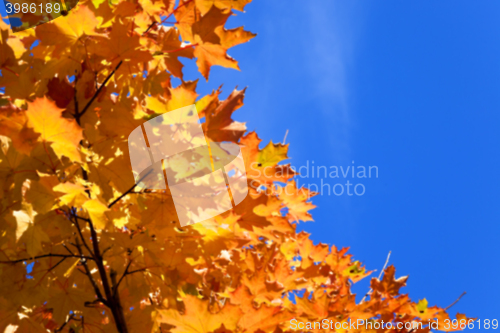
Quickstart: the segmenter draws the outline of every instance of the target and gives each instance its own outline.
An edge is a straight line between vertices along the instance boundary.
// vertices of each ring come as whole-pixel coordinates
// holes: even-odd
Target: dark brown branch
[[[466,294],[465,290],[454,302],[444,309],[446,311],[459,302],[461,298],[465,295],[466,295]]]
[[[89,221],[89,225],[90,229],[95,261],[100,275],[108,306],[112,312],[116,327],[119,333],[128,333],[128,327],[127,327],[123,311],[118,295],[113,295],[111,286],[110,286],[106,270],[103,263],[103,259],[100,251],[97,233],[91,221]]]
[[[154,21],[153,21],[149,27],[148,25],[148,28],[144,31],[143,35],[144,35],[158,22]]]
[[[75,119],[80,126],[80,120],[82,116],[83,116],[90,106],[98,96],[102,90],[106,85],[111,78],[120,67],[122,65],[123,61],[122,59],[117,65],[113,71],[109,74],[101,85],[94,94],[90,100],[85,106],[80,113],[75,113]]]
[[[141,268],[143,269],[132,270],[134,271],[129,271],[127,275],[129,275],[139,272],[147,271],[149,269],[147,268]]]
[[[63,243],[62,246],[72,255],[76,255]]]
[[[132,260],[130,260],[126,267],[126,268],[123,274],[117,283],[114,285],[113,290],[113,295],[115,295],[116,296],[118,289],[119,286],[125,277],[126,276],[130,274],[128,271],[130,267],[131,263],[132,265]]]
[[[121,195],[116,199],[108,205],[108,208],[110,208],[118,202],[124,197],[128,194],[133,191],[133,190],[137,185],[138,184],[134,184],[131,188]]]
[[[95,258],[95,256],[94,254],[86,242],[81,230],[80,226],[78,222],[78,218],[79,218],[75,213],[74,216],[76,218],[72,219],[72,220],[76,227],[79,235],[83,243],[83,244],[92,257]],[[77,245],[78,247],[78,242]]]
[[[39,259],[51,257],[56,257],[68,259],[66,258],[77,258],[82,259],[93,260],[93,258],[91,257],[85,256],[71,255],[59,254],[55,254],[49,253],[51,254],[48,254],[37,256],[30,258],[19,259],[10,261],[0,261],[1,264],[14,264],[22,262],[27,262]]]
[[[85,271],[85,273],[93,287],[97,297],[97,300],[101,302],[106,305],[109,303],[103,298],[101,291],[93,277],[90,269],[85,261],[81,261]],[[79,252],[80,253],[82,253],[82,250],[78,240],[78,238],[76,238],[76,245]]]
[[[100,251],[97,233],[92,223],[91,219],[83,219],[88,223],[90,230],[93,249],[93,258],[96,264],[106,298],[104,303],[111,311],[114,319],[115,325],[119,333],[128,333],[128,328],[126,323],[122,306],[118,296],[114,297],[109,282],[103,260],[103,257]],[[88,174],[82,167],[82,173],[84,181],[88,181]],[[78,218],[75,213],[75,223],[78,225]],[[117,66],[116,70],[120,66]],[[90,197],[90,190],[89,192],[88,191]]]
[[[70,321],[75,319],[74,315],[70,315],[72,316],[69,316],[67,320],[58,328],[54,330],[55,333],[60,332],[64,329],[64,328]]]
[[[105,254],[105,253],[111,249],[112,247],[113,246],[109,246],[109,247],[105,249],[102,253],[103,258]]]
[[[53,266],[48,269],[48,272],[52,271],[54,269],[67,259],[68,258],[62,258],[60,261]]]
[[[139,183],[147,177],[153,170],[154,169],[151,169],[142,177],[128,190],[108,205],[108,208],[110,208],[114,205],[124,197],[133,191],[137,185]]]

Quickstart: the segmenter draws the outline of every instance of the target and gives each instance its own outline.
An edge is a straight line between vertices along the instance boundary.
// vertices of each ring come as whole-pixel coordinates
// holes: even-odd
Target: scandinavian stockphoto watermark
[[[350,165],[332,165],[328,166],[322,165],[318,165],[313,161],[307,161],[304,165],[298,167],[284,168],[277,170],[272,177],[294,177],[297,189],[303,187],[320,195],[347,196],[363,196],[366,192],[366,184],[369,179],[377,179],[379,176],[379,167],[374,165],[369,166],[357,165],[353,160]],[[257,163],[252,163],[250,167],[259,177],[265,177],[270,174],[266,168],[273,168],[269,167],[261,169]],[[249,185],[258,191],[266,190],[256,182],[251,181]]]

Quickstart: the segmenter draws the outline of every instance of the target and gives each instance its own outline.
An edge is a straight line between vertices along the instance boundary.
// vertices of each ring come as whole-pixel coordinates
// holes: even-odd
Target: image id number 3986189
[[[453,319],[455,320],[445,319],[444,322],[444,329],[448,330],[451,329],[456,329],[460,328],[462,330],[466,328],[473,329],[475,328],[480,329],[498,329],[498,319],[481,319],[473,320],[471,319],[467,321],[465,319],[459,320]]]
[[[61,9],[60,4],[56,3],[55,4],[49,3],[42,3],[38,4],[32,3],[17,3],[13,4],[6,2],[6,14],[18,13],[22,12],[23,13],[59,13]]]

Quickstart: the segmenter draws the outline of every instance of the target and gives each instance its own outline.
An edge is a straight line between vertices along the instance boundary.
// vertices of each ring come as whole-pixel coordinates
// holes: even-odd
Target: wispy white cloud
[[[351,147],[351,131],[355,124],[355,116],[349,103],[351,96],[350,72],[353,66],[357,36],[361,31],[362,12],[352,1],[337,1],[320,0],[310,3],[305,14],[310,38],[307,41],[307,46],[310,50],[307,54],[307,66],[311,80],[315,92],[314,96],[324,119],[331,124],[332,129],[329,135],[330,146],[329,150],[334,152],[335,160],[348,160],[352,154]]]

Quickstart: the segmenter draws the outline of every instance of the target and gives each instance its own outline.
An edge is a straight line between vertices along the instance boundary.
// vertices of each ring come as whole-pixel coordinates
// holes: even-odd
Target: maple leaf
[[[395,268],[392,264],[384,270],[384,275],[381,281],[375,278],[371,280],[371,287],[374,291],[378,292],[383,295],[390,296],[397,295],[401,287],[405,286],[408,278],[406,275],[397,279],[395,277]]]
[[[265,305],[262,305],[259,309],[252,308],[242,317],[238,323],[238,326],[252,333],[261,330],[265,332],[271,330],[280,324],[290,321],[291,319],[295,317],[295,314],[285,309],[278,307],[273,307]]]
[[[7,29],[2,29],[0,32],[0,67],[16,65],[15,64],[16,59],[13,48],[8,44],[8,39],[9,33]]]
[[[39,173],[40,178],[39,181],[35,181],[31,183],[29,188],[26,193],[26,200],[31,203],[31,204],[36,211],[41,214],[45,214],[51,210],[56,200],[59,196],[57,192],[52,189],[59,185],[59,180],[56,176],[47,174]]]
[[[27,126],[28,119],[25,112],[9,106],[0,108],[0,134],[8,137],[11,139],[14,146],[17,150],[25,154],[29,154],[38,138],[39,134],[35,133],[32,129]]]
[[[82,138],[82,131],[78,126],[74,120],[70,120],[62,117],[62,109],[60,109],[52,102],[46,98],[39,98],[32,102],[28,102],[28,109],[26,112],[29,126],[36,132],[40,134],[39,140],[46,144],[50,143],[56,154],[60,157],[64,155],[75,161],[82,161],[78,149],[79,143]]]
[[[112,25],[112,29],[108,39],[101,41],[105,43],[102,43],[98,40],[93,46],[95,53],[113,61],[113,66],[115,66],[120,60],[128,62],[132,65],[142,62],[146,62],[153,59],[149,51],[144,50],[140,42],[140,37],[136,34],[129,32],[131,31],[130,26],[123,24],[119,21],[117,21]]]
[[[228,330],[235,330],[238,320],[242,314],[239,308],[230,304],[226,304],[219,312],[211,313],[209,309],[209,302],[203,301],[193,296],[186,295],[183,299],[185,310],[184,314],[180,314],[176,309],[160,310],[162,317],[160,321],[176,327],[172,331],[173,333],[180,332],[185,333],[185,332],[208,333],[212,332],[219,328],[223,324]],[[203,321],[199,319],[203,317]]]
[[[98,35],[96,28],[99,22],[96,18],[94,13],[87,6],[81,6],[76,9],[71,10],[68,16],[64,17],[60,17],[54,21],[40,25],[36,30],[36,35],[44,45],[55,45],[57,50],[61,50],[73,47],[84,36]]]
[[[286,159],[288,159],[287,153],[288,151],[288,144],[284,145],[279,143],[273,145],[272,140],[265,148],[260,151],[257,160],[257,162],[261,164],[262,167],[273,166]]]
[[[197,59],[197,64],[201,74],[208,80],[210,69],[212,66],[216,65],[228,68],[231,68],[239,70],[239,67],[236,60],[227,55],[227,50],[223,47],[219,45],[210,43],[204,43],[199,36],[195,36],[194,41],[197,45],[195,48],[194,55]]]
[[[42,243],[47,242],[51,242],[47,235],[44,231],[39,225],[35,225],[34,221],[36,214],[30,207],[27,211],[23,210],[19,211],[14,211],[13,214],[16,220],[17,224],[16,237],[18,241],[23,241],[26,245],[26,250],[28,254],[33,257],[43,251]]]
[[[280,199],[282,199],[288,209],[288,215],[290,221],[296,221],[300,220],[305,221],[313,221],[312,217],[308,211],[316,207],[309,200],[318,193],[313,192],[306,188],[297,188],[296,181],[292,181],[287,183],[285,187],[279,187],[277,191],[279,194]]]
[[[246,130],[246,125],[235,121],[231,119],[232,114],[242,106],[245,90],[238,90],[234,89],[225,101],[219,102],[218,98],[215,96],[211,103],[202,111],[206,117],[206,121],[203,128],[207,136],[214,141],[218,142],[227,141],[237,142],[239,138],[243,135]]]
[[[86,209],[91,219],[94,224],[95,228],[100,230],[105,228],[107,220],[105,213],[107,211],[108,207],[98,200],[97,199],[93,199],[85,202],[82,206],[85,210]]]
[[[178,57],[185,57],[191,59],[194,57],[193,51],[193,47],[184,47],[183,43],[180,40],[180,36],[178,30],[170,28],[164,28],[160,30],[158,38],[161,40],[160,44],[161,50],[165,64],[166,68],[175,76],[182,79],[183,77],[182,70],[183,66]]]

